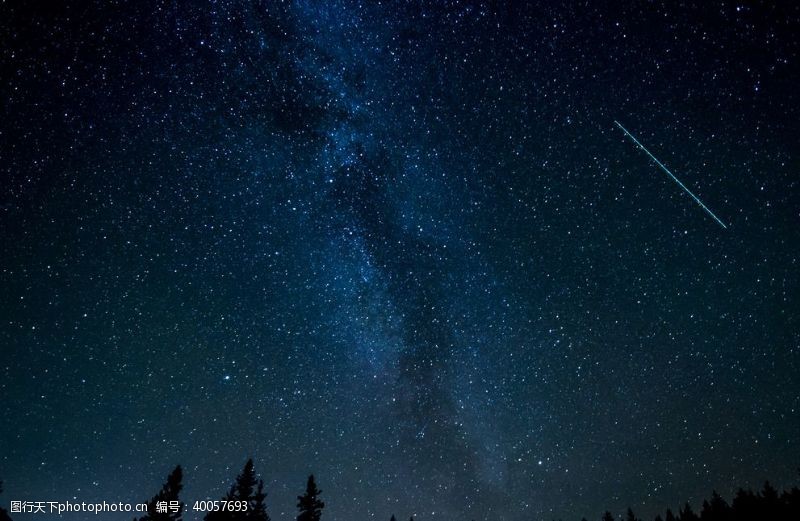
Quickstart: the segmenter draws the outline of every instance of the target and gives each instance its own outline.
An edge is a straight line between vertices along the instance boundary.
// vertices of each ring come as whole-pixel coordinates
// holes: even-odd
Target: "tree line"
[[[257,477],[252,459],[248,459],[242,471],[237,476],[230,489],[218,503],[204,515],[204,521],[270,521],[265,502],[266,496],[263,480]],[[148,501],[148,514],[133,521],[182,521],[185,505],[180,500],[179,495],[183,487],[182,482],[183,475],[181,466],[177,466],[170,474],[159,492]],[[297,497],[297,506],[298,510],[297,521],[320,521],[325,503],[319,499],[320,493],[313,474],[308,477],[304,494]],[[174,510],[159,511],[158,504],[176,504],[180,507]]]
[[[663,516],[658,514],[653,521],[800,521],[800,488],[795,486],[780,493],[767,481],[761,490],[757,492],[740,488],[729,503],[714,490],[709,500],[704,500],[699,511],[695,512],[688,502],[675,512],[668,508]],[[270,521],[265,502],[267,494],[264,490],[264,482],[256,475],[253,459],[248,459],[242,471],[238,474],[231,487],[219,502],[204,502],[218,505],[219,509],[208,509],[203,521]],[[147,502],[147,514],[132,521],[182,521],[186,505],[180,501],[180,494],[183,488],[183,472],[180,464],[170,473],[161,489]],[[305,492],[297,498],[297,521],[320,521],[325,504],[319,497],[320,493],[313,474],[308,477]],[[624,517],[616,517],[608,510],[602,516],[600,521],[645,521],[628,508]],[[0,506],[0,521],[12,521],[7,510]],[[393,514],[389,521],[398,521]],[[2,481],[0,481],[0,494],[2,491]]]
[[[717,492],[713,491],[710,499],[704,500],[699,512],[695,512],[688,502],[675,512],[668,508],[663,516],[659,514],[655,516],[654,521],[795,521],[800,520],[800,490],[796,486],[780,493],[767,481],[759,492],[741,488],[736,492],[730,504]],[[620,518],[614,516],[611,512],[607,511],[601,516],[601,521],[646,521],[636,515],[629,507],[624,517]],[[588,521],[584,517],[582,521]]]

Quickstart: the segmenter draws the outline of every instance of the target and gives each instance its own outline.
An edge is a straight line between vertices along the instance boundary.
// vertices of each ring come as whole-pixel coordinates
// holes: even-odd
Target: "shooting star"
[[[728,227],[692,192],[662,163],[642,144],[626,129],[617,121],[613,122],[640,148],[649,155],[652,160],[665,172],[687,193],[719,224],[725,229]]]

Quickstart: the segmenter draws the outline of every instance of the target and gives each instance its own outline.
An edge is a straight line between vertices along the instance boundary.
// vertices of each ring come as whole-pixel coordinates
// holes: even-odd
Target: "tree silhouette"
[[[299,510],[297,521],[319,521],[321,517],[321,511],[325,504],[317,498],[322,492],[317,488],[313,474],[308,477],[306,490],[305,494],[297,497],[298,501],[297,506]]]
[[[749,490],[739,489],[730,504],[717,492],[713,491],[710,498],[703,501],[699,516],[694,512],[688,501],[678,512],[677,517],[671,509],[667,509],[664,515],[657,515],[654,521],[779,521],[800,520],[800,490],[797,486],[779,493],[770,483],[766,481],[761,492],[756,494]],[[625,516],[625,521],[640,521],[629,507]],[[601,521],[614,521],[614,516],[609,512],[605,512]]]
[[[731,513],[729,505],[725,501],[716,491],[713,491],[711,500],[704,501],[700,516],[701,521],[729,521],[731,517]]]
[[[265,503],[266,494],[263,490],[264,485],[263,480],[259,480],[258,484],[250,502],[249,509],[250,514],[247,518],[248,520],[257,521],[271,521],[267,513]]]
[[[740,487],[729,504],[717,491],[712,491],[711,497],[703,501],[699,516],[687,501],[678,511],[677,517],[670,508],[662,515],[655,515],[655,521],[779,521],[800,520],[800,488],[796,487],[780,492],[766,481],[758,494]],[[252,459],[248,459],[242,471],[237,477],[223,500],[228,501],[245,501],[247,505],[246,511],[226,510],[209,511],[205,517],[204,521],[270,521],[265,505],[264,481],[257,477]],[[183,470],[179,464],[170,474],[158,493],[147,502],[147,514],[132,521],[182,521],[183,504],[178,497],[183,488]],[[312,473],[308,478],[305,493],[297,498],[298,515],[296,521],[321,521],[321,516],[325,503],[319,499],[320,493]],[[629,507],[624,517],[625,521],[641,521]],[[7,511],[0,506],[0,521],[12,521]],[[609,510],[602,515],[601,521],[615,521],[615,517]],[[158,512],[158,503],[166,504],[166,511]],[[170,503],[179,505],[176,512],[170,507]],[[389,521],[397,521],[396,515],[392,514]],[[3,484],[0,480],[0,495]],[[415,521],[412,515],[408,521]]]
[[[678,517],[679,521],[699,521],[699,517],[695,514],[691,507],[689,503],[687,502],[684,507],[684,508],[680,510]]]
[[[785,509],[786,517],[792,519],[800,518],[800,489],[794,487],[789,491],[784,491],[781,497],[781,500]]]
[[[733,516],[735,520],[745,521],[749,519],[755,519],[759,512],[759,498],[750,490],[745,490],[740,488],[737,492],[732,502]]]
[[[257,478],[252,458],[250,458],[232,485],[230,491],[223,497],[223,501],[243,501],[247,503],[247,510],[223,510],[211,511],[204,517],[205,521],[269,521],[270,519],[267,513],[265,503],[266,494],[263,490],[263,480]]]
[[[165,483],[160,490],[147,504],[147,514],[139,519],[139,521],[181,521],[182,515],[184,504],[179,501],[179,494],[183,487],[182,482],[183,477],[181,465],[178,465],[169,475]],[[167,508],[162,512],[158,512],[158,503],[165,503]],[[178,500],[178,506],[177,511],[169,507],[170,503]]]
[[[781,519],[781,510],[780,500],[777,492],[768,481],[766,481],[761,492],[761,507],[760,512],[764,519]]]

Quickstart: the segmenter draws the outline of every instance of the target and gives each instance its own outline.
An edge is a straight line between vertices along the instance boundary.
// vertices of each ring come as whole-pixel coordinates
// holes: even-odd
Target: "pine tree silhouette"
[[[165,483],[160,490],[147,504],[147,514],[137,520],[140,521],[181,521],[184,504],[179,502],[179,507],[176,512],[169,508],[170,502],[179,501],[179,494],[183,487],[182,482],[183,477],[181,465],[178,465],[169,475]],[[158,512],[158,503],[165,503],[167,507],[165,512]]]
[[[656,516],[655,521],[791,521],[800,520],[800,489],[796,486],[780,493],[767,481],[761,492],[756,494],[750,490],[738,489],[731,503],[727,503],[719,493],[713,491],[711,497],[703,501],[701,510],[699,515],[694,512],[688,502],[681,508],[676,516],[671,509],[667,509],[663,519],[661,515]],[[640,521],[634,514],[632,509],[628,508],[624,521]],[[602,521],[611,521],[615,518],[607,511],[602,517]]]
[[[700,516],[701,521],[730,521],[731,517],[731,513],[729,505],[725,501],[716,491],[713,491],[711,500],[704,501]]]
[[[758,513],[758,499],[754,493],[750,490],[745,490],[740,488],[737,492],[732,502],[733,518],[738,521],[745,521],[751,519],[755,519]]]
[[[271,521],[267,513],[265,504],[266,494],[263,490],[264,485],[263,480],[259,480],[257,487],[251,501],[249,511],[250,513],[247,519],[253,521]]]
[[[797,486],[779,493],[769,482],[765,482],[762,490],[757,495],[750,490],[739,489],[730,504],[716,491],[712,491],[711,497],[703,501],[699,516],[687,501],[675,516],[672,510],[667,509],[664,517],[657,515],[654,521],[787,521],[800,520],[800,490]],[[270,521],[265,505],[264,482],[256,476],[252,459],[248,459],[242,471],[237,477],[230,490],[223,499],[229,501],[247,501],[247,511],[236,511],[222,510],[208,513],[204,521]],[[136,521],[181,521],[184,504],[178,499],[182,488],[182,469],[178,465],[170,474],[161,489],[148,503],[148,513]],[[298,515],[296,521],[321,521],[321,516],[325,503],[319,499],[320,493],[312,474],[308,479],[305,493],[297,498]],[[157,512],[156,504],[163,502],[167,504],[177,501],[181,508],[175,512],[168,508],[166,512]],[[624,521],[643,521],[628,507]],[[0,507],[0,521],[11,521],[7,511]],[[615,517],[607,510],[602,517],[602,521],[615,521]],[[397,521],[396,515],[392,514],[389,521]],[[0,493],[2,493],[2,481],[0,481]],[[408,521],[414,521],[413,515]]]
[[[800,489],[795,486],[790,490],[783,493],[781,497],[781,501],[784,507],[787,519],[800,519]]]
[[[777,492],[768,481],[766,481],[760,494],[761,500],[761,514],[764,519],[780,519],[781,515],[780,500]]]
[[[695,514],[691,507],[689,503],[687,502],[684,507],[684,508],[680,510],[679,516],[679,521],[699,521],[699,517]]]
[[[263,490],[263,480],[257,478],[252,457],[246,463],[242,471],[237,477],[230,490],[223,499],[223,501],[247,501],[247,509],[243,511],[227,510],[210,511],[204,518],[205,521],[269,521],[270,519],[267,513],[265,503],[266,494]]]
[[[297,521],[320,521],[321,515],[321,510],[325,507],[324,503],[317,498],[322,493],[317,488],[313,474],[308,477],[306,491],[303,496],[298,496],[298,501],[297,506],[299,510]]]

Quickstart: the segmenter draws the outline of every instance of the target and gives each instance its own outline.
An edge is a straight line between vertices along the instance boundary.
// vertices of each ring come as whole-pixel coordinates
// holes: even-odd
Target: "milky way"
[[[266,483],[272,520],[293,519],[296,496],[312,471],[323,491],[325,520],[367,519],[577,519],[632,506],[643,515],[764,481],[792,485],[800,455],[800,365],[798,317],[798,177],[800,13],[797,6],[759,8],[727,3],[507,7],[472,2],[308,2],[68,3],[47,9],[4,4],[0,9],[1,144],[0,257],[0,472],[4,500],[142,501],[152,496],[176,463],[185,467],[186,501],[220,497],[249,456]],[[724,231],[642,157],[613,123],[622,120],[729,224]]]

